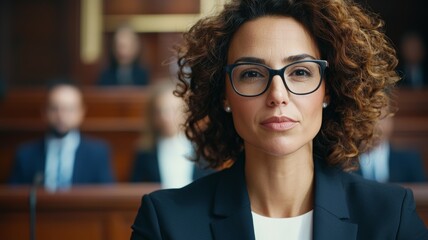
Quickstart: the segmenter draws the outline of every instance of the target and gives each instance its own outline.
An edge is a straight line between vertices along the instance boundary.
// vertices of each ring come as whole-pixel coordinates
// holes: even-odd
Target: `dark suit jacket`
[[[103,86],[115,86],[120,85],[120,84],[117,77],[117,67],[111,67],[106,69],[101,73],[101,74],[97,82],[98,85]],[[147,85],[149,81],[149,76],[148,71],[142,68],[137,64],[133,64],[132,69],[132,83],[129,85],[142,86]]]
[[[112,183],[114,180],[110,157],[110,151],[108,145],[102,141],[88,138],[81,135],[80,142],[76,152],[72,180],[72,184]],[[46,158],[46,141],[43,139],[40,140],[23,144],[18,148],[10,181],[11,184],[31,184],[34,180],[36,174],[40,173],[44,174]]]
[[[406,150],[400,150],[394,149],[391,145],[389,156],[389,170],[389,182],[401,183],[420,182],[426,182],[426,175],[425,170],[422,159],[419,153],[414,151]],[[361,169],[355,172],[362,176]]]
[[[413,88],[412,77],[406,66],[402,65],[401,65],[397,67],[398,72],[400,75],[402,79],[398,82],[398,86],[408,88]],[[428,85],[428,64],[425,62],[421,64],[420,69],[421,72],[420,72],[422,79],[422,87],[427,87]]]
[[[229,169],[204,177],[181,189],[165,190],[158,191],[144,196],[138,214],[132,227],[133,231],[131,239],[135,240],[144,239],[207,240],[211,239],[222,240],[251,240],[255,238],[254,234],[250,203],[245,181],[243,160],[239,160]],[[366,180],[357,175],[346,173],[340,170],[326,166],[321,163],[316,163],[315,172],[315,191],[313,240],[348,240],[357,239],[361,240],[384,239],[428,239],[428,232],[424,224],[420,219],[415,211],[415,205],[412,192],[397,186],[382,184]]]
[[[131,176],[131,182],[155,182],[157,183],[161,182],[159,164],[157,152],[157,148],[155,145],[155,148],[151,150],[145,151],[141,151],[137,152],[133,165]],[[193,171],[193,180],[197,179],[201,177],[209,174],[213,172],[213,170],[204,169],[199,167],[195,164]]]

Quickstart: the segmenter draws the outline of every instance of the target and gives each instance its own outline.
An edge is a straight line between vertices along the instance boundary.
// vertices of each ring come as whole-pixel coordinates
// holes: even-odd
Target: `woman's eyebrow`
[[[298,61],[306,59],[311,59],[315,60],[316,58],[313,56],[309,54],[299,54],[297,55],[292,55],[285,58],[283,60],[284,63],[289,63]],[[234,61],[234,63],[238,63],[242,62],[253,63],[265,64],[265,60],[260,58],[254,57],[241,57]]]
[[[300,54],[296,55],[292,55],[285,58],[284,59],[283,61],[286,63],[289,63],[298,61],[302,60],[309,59],[315,60],[316,58],[311,55],[307,54]]]
[[[241,57],[234,61],[234,63],[246,62],[249,63],[255,63],[264,64],[265,62],[264,60],[259,58],[253,57]]]

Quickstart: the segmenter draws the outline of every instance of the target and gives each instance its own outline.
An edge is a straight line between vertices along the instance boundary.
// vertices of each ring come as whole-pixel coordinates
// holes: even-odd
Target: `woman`
[[[184,117],[183,110],[183,100],[173,95],[175,84],[167,79],[161,80],[151,88],[151,98],[149,102],[148,117],[149,115],[149,128],[142,135],[140,143],[140,148],[137,152],[132,169],[131,177],[131,181],[136,182],[153,182],[160,183],[163,188],[173,188],[182,187],[188,184],[194,180],[210,173],[211,172],[195,165],[188,158],[192,156],[193,152],[192,144],[185,136],[183,130]]]
[[[181,70],[179,74],[182,84],[178,93],[186,99],[189,111],[187,122],[187,136],[197,144],[197,154],[216,168],[230,161],[234,162],[232,167],[197,181],[180,190],[162,191],[144,196],[134,224],[132,239],[355,239],[428,239],[427,229],[417,215],[411,191],[396,186],[384,185],[366,180],[345,172],[358,166],[357,157],[372,141],[374,127],[387,100],[386,92],[399,80],[394,70],[397,63],[394,50],[381,31],[382,22],[350,1],[334,0],[315,1],[311,0],[239,0],[229,3],[219,15],[201,20],[186,33],[184,46],[179,50]]]

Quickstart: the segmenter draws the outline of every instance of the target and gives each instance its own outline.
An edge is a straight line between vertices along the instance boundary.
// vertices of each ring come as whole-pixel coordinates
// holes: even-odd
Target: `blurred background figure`
[[[48,128],[45,136],[41,139],[22,144],[17,151],[10,181],[11,184],[32,184],[35,179],[43,176],[43,184],[47,189],[52,190],[63,188],[67,188],[74,184],[112,183],[114,180],[110,157],[110,151],[108,145],[102,141],[85,137],[80,133],[79,128],[84,118],[84,108],[82,96],[82,92],[73,82],[66,80],[57,80],[49,86],[47,96],[47,105],[44,113],[48,124]]]
[[[392,146],[389,140],[393,132],[394,126],[393,116],[387,115],[378,124],[378,134],[380,134],[380,139],[377,145],[375,145],[370,151],[360,155],[360,169],[356,172],[365,178],[382,182],[408,183],[413,182],[426,182],[426,174],[425,172],[422,158],[419,152],[411,150],[397,149]]]
[[[154,182],[161,183],[162,188],[177,188],[186,185],[196,179],[212,172],[212,170],[204,170],[189,160],[193,153],[193,148],[191,143],[186,137],[183,131],[184,115],[184,105],[181,99],[173,95],[175,84],[168,80],[159,80],[157,84],[153,86],[151,98],[148,111],[149,123],[149,127],[148,131],[144,132],[140,144],[140,148],[135,158],[131,176],[131,181],[136,182]]]
[[[401,85],[406,87],[415,88],[420,88],[428,86],[428,66],[426,63],[426,48],[423,37],[417,32],[412,31],[407,33],[402,37],[400,46],[401,60],[401,70],[404,74],[403,79],[398,83]]]
[[[136,85],[140,86],[147,85],[149,81],[148,71],[144,68],[141,65],[139,57],[141,52],[139,40],[137,35],[131,27],[125,25],[118,28],[114,34],[113,43],[111,51],[110,62],[108,68],[103,71],[100,76],[97,83],[102,86],[121,85]]]

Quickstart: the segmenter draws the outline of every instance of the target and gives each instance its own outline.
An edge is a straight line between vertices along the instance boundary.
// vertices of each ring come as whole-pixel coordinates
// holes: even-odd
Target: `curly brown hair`
[[[177,48],[180,80],[176,93],[185,99],[188,109],[188,116],[186,124],[186,135],[196,143],[196,162],[203,158],[213,168],[221,167],[228,160],[236,160],[243,150],[243,141],[234,129],[231,115],[226,113],[223,108],[226,75],[224,71],[230,42],[238,28],[244,23],[263,16],[273,15],[278,16],[290,16],[304,25],[314,38],[321,53],[321,57],[329,62],[329,68],[325,77],[327,93],[330,97],[330,105],[324,109],[321,129],[314,140],[314,156],[323,158],[328,164],[340,166],[347,171],[356,167],[358,155],[372,144],[374,137],[374,128],[381,114],[381,109],[387,105],[389,96],[386,92],[391,90],[399,78],[394,69],[398,63],[393,46],[383,32],[383,21],[376,15],[349,0],[235,0],[227,4],[219,14],[199,20],[184,36],[184,43]]]

